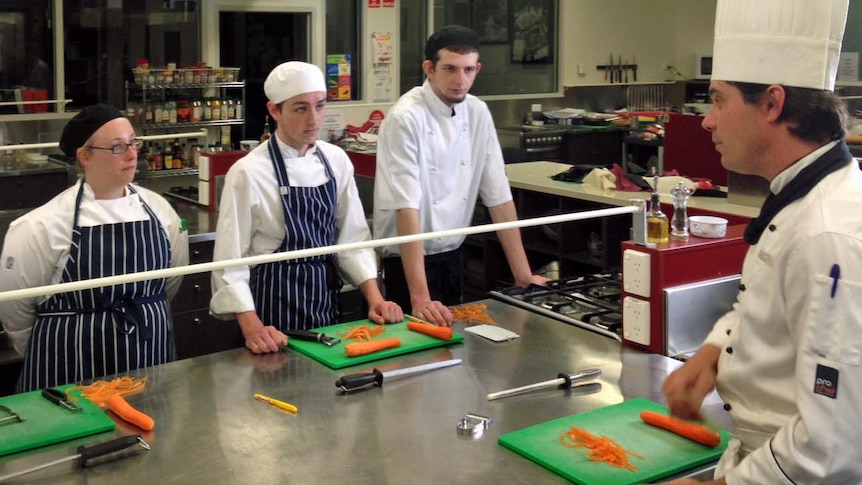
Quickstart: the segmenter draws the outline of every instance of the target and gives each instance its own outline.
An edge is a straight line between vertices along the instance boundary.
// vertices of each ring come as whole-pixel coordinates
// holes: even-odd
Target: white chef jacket
[[[470,226],[478,195],[486,206],[493,207],[513,199],[505,172],[502,153],[490,112],[484,102],[471,95],[451,109],[440,100],[427,81],[420,87],[415,87],[400,98],[383,121],[379,132],[376,163],[373,224],[376,239],[397,236],[397,210],[407,208],[418,209],[422,233]],[[463,235],[424,241],[424,253],[430,255],[457,249],[465,239]],[[400,255],[400,246],[379,247],[382,256]]]
[[[171,267],[187,265],[189,256],[187,232],[183,229],[181,219],[167,201],[155,192],[135,185],[136,194],[131,194],[127,191],[125,196],[117,199],[97,200],[90,185],[80,181],[68,188],[43,205],[29,212],[12,222],[7,232],[0,261],[0,292],[60,283],[70,250],[75,203],[80,184],[84,183],[84,191],[81,202],[78,223],[82,227],[146,220],[150,217],[141,204],[141,199],[147,203],[159,220],[171,244]],[[10,337],[17,352],[24,356],[37,314],[37,306],[48,299],[48,295],[37,297],[0,302],[0,321]],[[175,277],[167,280],[166,292],[169,300],[176,294],[183,277]]]
[[[276,174],[265,142],[236,162],[227,173],[219,207],[214,255],[216,261],[274,253],[285,237],[285,217]],[[339,147],[323,141],[316,141],[316,147],[307,151],[304,157],[298,157],[298,151],[278,140],[277,143],[285,162],[291,187],[316,187],[328,182],[325,166],[315,152],[322,149],[336,180],[337,205],[336,210],[336,245],[371,240],[371,235],[355,181],[353,165],[346,153]],[[247,265],[212,271],[213,295],[210,304],[211,314],[229,320],[237,313],[256,310],[249,285],[250,269]],[[338,253],[338,268],[348,282],[356,286],[377,276],[377,260],[371,248]]]
[[[862,483],[862,456],[857,447],[862,429],[862,270],[862,173],[855,162],[825,177],[810,193],[781,210],[744,258],[741,287],[734,309],[718,321],[705,342],[721,347],[716,388],[730,409],[742,450],[737,457],[726,451],[716,475],[726,473],[727,484],[798,483]],[[795,163],[772,181],[771,190],[776,193],[803,169],[836,144],[830,143]],[[836,392],[834,398],[825,396],[823,389],[833,385]],[[841,274],[837,281],[829,275],[837,264]],[[746,457],[733,469],[735,458]]]

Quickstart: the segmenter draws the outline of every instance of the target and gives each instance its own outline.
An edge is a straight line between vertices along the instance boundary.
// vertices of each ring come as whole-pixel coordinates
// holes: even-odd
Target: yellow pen
[[[268,403],[279,408],[287,411],[293,413],[298,413],[298,408],[292,404],[271,398],[261,394],[257,393],[254,394],[254,398]]]

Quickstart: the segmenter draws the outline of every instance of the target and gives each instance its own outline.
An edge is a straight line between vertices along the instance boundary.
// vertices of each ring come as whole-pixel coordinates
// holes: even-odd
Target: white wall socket
[[[623,331],[623,337],[627,340],[646,346],[650,346],[650,302],[627,296],[623,302],[623,319],[622,323]]]
[[[625,249],[623,256],[623,288],[625,292],[631,293],[645,297],[650,297],[650,278],[651,274],[650,267],[650,254],[630,249]]]

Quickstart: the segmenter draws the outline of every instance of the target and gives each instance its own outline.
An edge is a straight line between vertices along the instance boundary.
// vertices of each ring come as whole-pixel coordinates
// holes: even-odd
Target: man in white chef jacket
[[[862,174],[843,140],[847,119],[846,109],[833,92],[848,5],[848,0],[717,0],[714,61],[710,90],[713,106],[703,121],[727,169],[768,179],[771,193],[744,235],[751,245],[743,265],[740,289],[734,309],[719,320],[698,353],[668,378],[663,387],[671,412],[686,418],[697,418],[705,395],[716,388],[735,424],[735,436],[718,465],[713,483],[742,484],[862,484],[862,458],[858,445],[862,431],[862,217]]]
[[[220,203],[214,254],[216,261],[369,240],[371,236],[354,179],[352,163],[341,148],[317,139],[323,120],[326,101],[326,83],[318,66],[292,60],[279,65],[269,74],[264,84],[268,112],[278,125],[275,134],[233,165],[227,173]],[[369,318],[380,324],[403,320],[401,308],[383,298],[377,284],[377,262],[373,249],[361,249],[340,253],[217,270],[212,273],[213,294],[209,310],[216,316],[236,317],[244,336],[246,347],[255,353],[275,352],[288,341],[284,331],[311,329],[338,323],[338,299],[342,276],[360,289],[369,306]]]
[[[477,199],[480,195],[494,222],[515,221],[517,216],[505,171],[502,154],[491,115],[485,103],[468,93],[481,67],[479,60],[479,36],[471,28],[451,24],[432,34],[426,42],[423,69],[427,78],[422,86],[415,87],[400,98],[382,123],[378,140],[374,197],[374,235],[377,239],[458,228],[470,226]],[[448,327],[454,322],[447,305],[461,303],[461,273],[460,248],[465,236],[454,236],[381,248],[386,296],[419,317]],[[525,288],[531,283],[544,284],[547,279],[531,273],[518,229],[497,232],[516,283]]]

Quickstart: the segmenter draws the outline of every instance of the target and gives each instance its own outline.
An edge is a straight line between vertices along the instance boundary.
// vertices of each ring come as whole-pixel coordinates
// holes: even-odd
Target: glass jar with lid
[[[203,101],[203,105],[202,116],[201,121],[212,121],[212,107],[211,98],[207,98]]]
[[[222,118],[222,101],[218,98],[211,98],[210,104],[212,115],[211,121],[220,121]]]
[[[202,121],[203,113],[203,108],[201,100],[194,100],[191,104],[191,119],[190,117],[191,122],[196,123]]]
[[[177,123],[187,123],[191,121],[191,116],[189,103],[188,99],[181,99],[177,101]]]

